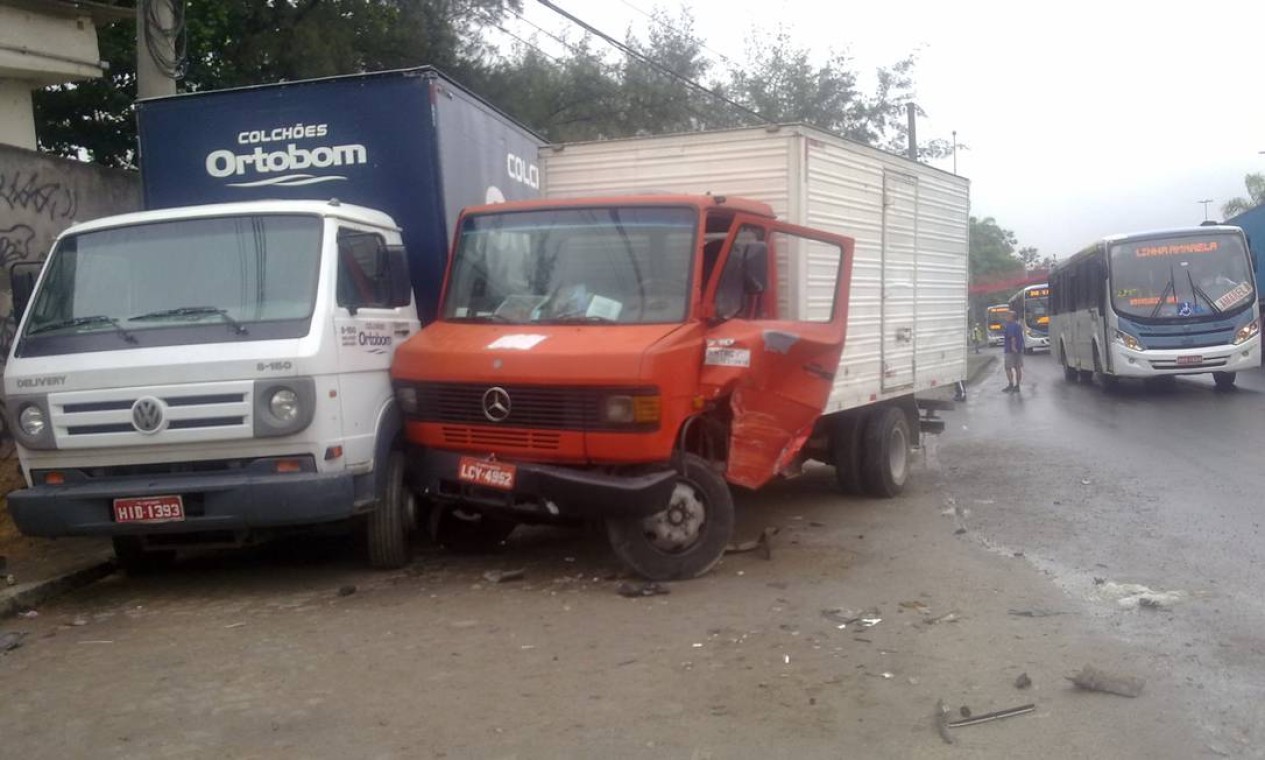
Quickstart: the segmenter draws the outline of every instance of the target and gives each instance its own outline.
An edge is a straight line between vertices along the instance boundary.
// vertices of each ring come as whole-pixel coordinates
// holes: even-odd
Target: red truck
[[[835,436],[855,427],[824,413],[844,347],[853,239],[778,221],[767,204],[719,195],[661,195],[516,202],[466,209],[460,220],[437,319],[398,349],[391,374],[404,417],[408,482],[400,492],[400,522],[411,519],[410,489],[426,498],[433,530],[449,544],[495,544],[520,523],[601,521],[618,556],[630,569],[652,580],[698,577],[716,564],[733,535],[734,511],[729,484],[754,489],[798,469],[809,456],[835,463]],[[894,405],[875,412],[892,453],[894,489],[902,485],[917,412]],[[797,261],[813,261],[830,297],[789,304],[785,279]]]

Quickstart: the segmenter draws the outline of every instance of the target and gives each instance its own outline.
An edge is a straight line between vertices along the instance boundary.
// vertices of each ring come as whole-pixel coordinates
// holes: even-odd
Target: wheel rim
[[[667,508],[644,519],[642,525],[646,538],[657,549],[666,553],[680,553],[689,549],[700,540],[706,520],[706,505],[700,490],[689,482],[679,480],[676,484]]]
[[[889,450],[889,469],[892,481],[898,485],[902,485],[905,479],[908,460],[908,445],[905,431],[899,425],[892,428]]]

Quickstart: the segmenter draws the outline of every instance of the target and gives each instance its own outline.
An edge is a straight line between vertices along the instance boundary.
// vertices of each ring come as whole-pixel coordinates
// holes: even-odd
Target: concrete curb
[[[0,591],[0,618],[10,617],[23,610],[33,608],[53,598],[90,584],[111,574],[117,569],[113,557],[92,561],[76,569],[52,578],[21,584]]]
[[[986,357],[974,367],[968,369],[968,375],[965,382],[969,385],[972,384],[998,360],[994,354]]]

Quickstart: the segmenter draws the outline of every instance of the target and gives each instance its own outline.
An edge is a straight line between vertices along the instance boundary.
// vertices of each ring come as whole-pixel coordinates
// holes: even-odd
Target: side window
[[[715,296],[716,316],[725,320],[734,318],[755,319],[762,317],[762,292],[752,292],[753,277],[758,273],[749,272],[748,262],[753,260],[761,248],[766,251],[765,259],[767,263],[767,246],[764,228],[747,225],[739,230],[720,274]],[[767,266],[763,277],[767,287]]]
[[[385,242],[380,235],[341,228],[338,235],[338,262],[337,301],[339,306],[351,308],[391,308],[391,292]]]
[[[837,245],[774,228],[772,237],[776,266],[776,300],[774,312],[783,320],[823,323],[833,321],[839,280],[845,251]]]

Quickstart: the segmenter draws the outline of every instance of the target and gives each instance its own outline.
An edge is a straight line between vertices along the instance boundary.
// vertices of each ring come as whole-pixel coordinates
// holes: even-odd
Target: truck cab
[[[431,506],[431,524],[446,523],[436,535],[501,541],[517,522],[602,522],[617,554],[632,570],[652,579],[689,578],[706,572],[719,560],[734,528],[730,483],[753,489],[798,469],[819,426],[843,348],[853,240],[780,222],[764,203],[733,198],[681,195],[530,201],[467,209],[460,221],[438,318],[398,350],[391,374],[405,422],[409,483]],[[787,303],[788,277],[815,278],[820,287],[811,303]]]
[[[401,426],[387,372],[395,349],[419,328],[399,226],[385,213],[334,201],[252,201],[140,212],[74,225],[58,237],[24,310],[4,375],[6,406],[28,488],[9,494],[9,510],[20,531],[31,536],[111,535],[120,561],[132,570],[152,567],[190,544],[238,544],[277,530],[364,518],[368,523],[368,550],[374,565],[395,566],[405,562],[412,504],[400,489],[402,464],[391,465]]]

